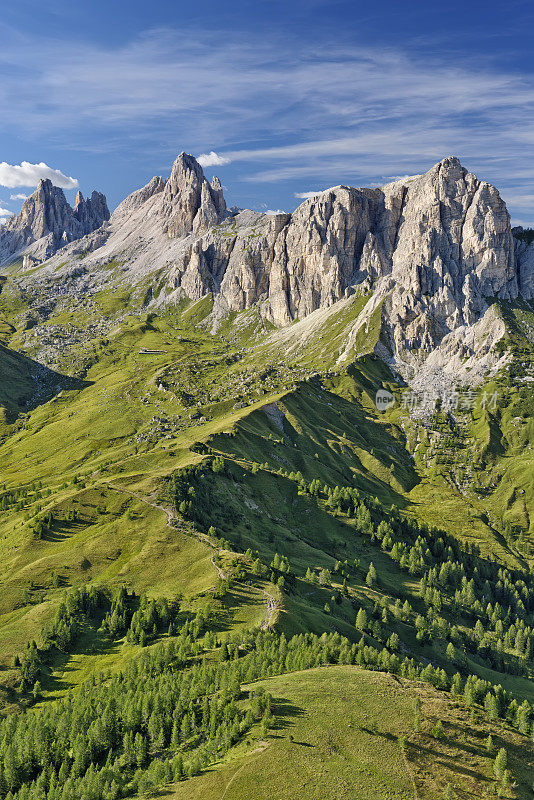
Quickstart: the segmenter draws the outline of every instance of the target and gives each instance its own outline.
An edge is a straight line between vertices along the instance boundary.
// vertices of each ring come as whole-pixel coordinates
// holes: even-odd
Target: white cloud
[[[271,215],[286,214],[287,212],[281,209],[274,210],[270,209],[265,212],[267,215]]]
[[[16,194],[12,194],[10,197],[11,200],[24,200],[29,196],[23,193],[18,193]]]
[[[401,182],[410,183],[417,179],[420,175],[419,174],[415,175],[410,175],[406,174],[404,175],[400,175],[386,176],[383,181],[381,185],[387,185],[388,183],[392,183]]]
[[[223,166],[227,164],[231,163],[231,160],[214,152],[213,150],[208,153],[202,154],[198,156],[196,160],[202,167],[219,166]]]
[[[299,199],[308,199],[316,196],[323,193],[324,190],[317,190],[319,191],[297,192],[293,195]]]
[[[506,202],[517,206],[524,207],[534,210],[534,194],[516,194],[505,192],[503,194]]]
[[[0,217],[8,216],[12,214],[12,212],[7,209],[1,208],[0,206]]]
[[[55,186],[65,189],[71,189],[79,187],[78,180],[71,177],[67,176],[59,170],[55,170],[43,162],[35,164],[24,161],[19,165],[12,165],[5,162],[0,162],[0,185],[10,188],[22,186],[28,186],[32,187],[37,186],[40,179],[50,179]]]

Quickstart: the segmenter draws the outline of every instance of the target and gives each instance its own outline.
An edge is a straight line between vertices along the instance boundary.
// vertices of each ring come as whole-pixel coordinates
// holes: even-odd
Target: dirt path
[[[214,560],[215,554],[210,557],[210,562],[214,568],[217,572],[219,577],[221,580],[225,580],[227,577],[227,575],[221,567],[214,562]]]
[[[138,493],[132,491],[122,486],[111,483],[106,484],[110,488],[116,491],[128,494],[143,503],[163,512],[166,516],[167,522],[167,527],[174,529],[177,519],[172,510],[160,504],[156,503],[153,496],[146,497]],[[197,530],[194,530],[189,532],[212,549],[216,549],[216,545],[214,545],[209,536]],[[225,580],[228,574],[218,565],[214,562],[215,552],[210,558],[210,562],[216,571],[221,580]]]
[[[234,774],[226,786],[224,791],[222,795],[221,796],[220,800],[224,800],[225,797],[228,791],[232,784],[237,778],[244,769],[247,764],[243,764]]]
[[[143,503],[161,511],[167,516],[167,527],[174,528],[175,517],[172,511],[161,505],[151,501],[145,497],[122,486],[108,482],[104,484],[114,490],[119,492],[128,494]]]
[[[161,511],[166,515],[166,526],[175,530],[175,523],[177,519],[172,510],[160,504],[156,503],[153,496],[148,498],[138,493],[132,491],[122,486],[108,482],[106,485],[113,490],[130,495],[139,501],[151,507]],[[278,615],[281,605],[279,600],[261,588],[260,592],[266,597],[267,605],[265,616],[260,626],[261,630],[265,630],[274,624]],[[194,530],[190,533],[216,551],[217,547],[213,543],[208,535],[196,530]],[[210,558],[210,562],[216,571],[221,580],[225,580],[229,575],[214,561],[216,552]]]
[[[265,630],[273,625],[278,615],[281,605],[278,600],[267,592],[266,590],[260,589],[261,593],[267,598],[267,607],[265,616],[260,626],[260,630]]]
[[[259,758],[259,757],[269,745],[269,743],[263,743],[259,747],[252,751],[248,755],[249,757],[257,752],[258,754],[252,761],[248,760],[240,767],[236,771],[231,778],[227,784],[222,795],[221,794],[220,800],[224,800],[227,793],[231,786],[245,768],[246,767],[250,766],[250,764]]]

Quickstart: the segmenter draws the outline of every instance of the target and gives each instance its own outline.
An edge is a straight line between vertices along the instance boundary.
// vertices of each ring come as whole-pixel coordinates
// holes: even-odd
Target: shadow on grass
[[[48,667],[50,671],[48,675],[43,674],[42,687],[47,693],[40,702],[48,702],[57,699],[56,694],[63,691],[68,691],[76,686],[75,682],[69,681],[68,674],[76,672],[77,668],[69,663],[75,656],[95,656],[118,655],[122,641],[110,640],[102,636],[95,630],[87,630],[82,636],[71,651],[65,652],[55,649],[48,663]]]
[[[42,541],[53,543],[61,542],[81,532],[86,529],[87,524],[79,521],[58,521],[56,520],[51,527],[42,537]]]
[[[236,623],[235,615],[242,608],[257,606],[265,600],[253,594],[253,587],[246,584],[235,584],[224,594],[223,606],[214,624],[211,628],[215,633],[228,632]]]
[[[364,726],[359,726],[361,731],[367,734],[372,736],[376,736],[392,742],[397,741],[397,737],[389,732],[379,731],[378,729],[368,728]]]
[[[31,411],[50,400],[62,391],[80,390],[93,384],[92,382],[71,377],[53,370],[19,352],[10,349],[0,344],[0,404],[10,409],[10,413],[14,420],[20,411],[25,412]]]

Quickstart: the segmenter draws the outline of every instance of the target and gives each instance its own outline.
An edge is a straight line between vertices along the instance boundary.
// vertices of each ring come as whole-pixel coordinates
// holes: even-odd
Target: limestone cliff
[[[257,304],[263,316],[279,327],[323,309],[358,291],[374,295],[369,309],[381,307],[383,319],[382,343],[394,357],[417,354],[422,358],[454,332],[469,328],[484,316],[491,298],[533,297],[534,289],[532,248],[514,239],[507,209],[496,188],[467,171],[455,157],[445,158],[424,174],[376,188],[333,187],[303,202],[292,214],[262,214],[252,211],[228,212],[219,179],[208,182],[194,157],[181,153],[166,181],[156,178],[125,200],[104,227],[67,247],[49,265],[51,271],[82,253],[86,274],[116,258],[122,262],[123,280],[134,282],[154,280],[151,303],[173,302],[184,295],[196,301],[211,291],[214,301],[213,320],[228,311],[241,311]]]
[[[63,190],[53,185],[49,179],[43,179],[39,183],[34,193],[25,200],[18,215],[10,218],[0,229],[0,264],[25,253],[37,262],[42,261],[51,256],[60,248],[72,241],[83,237],[101,226],[110,216],[104,194],[95,191],[85,200],[79,191],[74,208],[67,202]]]

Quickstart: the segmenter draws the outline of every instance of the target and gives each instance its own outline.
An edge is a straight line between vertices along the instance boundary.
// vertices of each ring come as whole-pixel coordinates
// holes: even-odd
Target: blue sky
[[[516,223],[534,225],[534,5],[531,0],[426,2],[317,0],[207,2],[93,0],[89,3],[19,1],[3,5],[0,26],[0,216],[19,210],[22,195],[31,193],[39,176],[58,169],[53,178],[73,202],[76,184],[85,194],[95,187],[106,193],[111,208],[155,174],[168,175],[173,159],[182,149],[196,155],[213,153],[204,171],[221,177],[228,203],[258,209],[294,209],[302,195],[337,184],[378,185],[400,176],[422,172],[446,155],[458,155],[466,167],[499,187]]]

